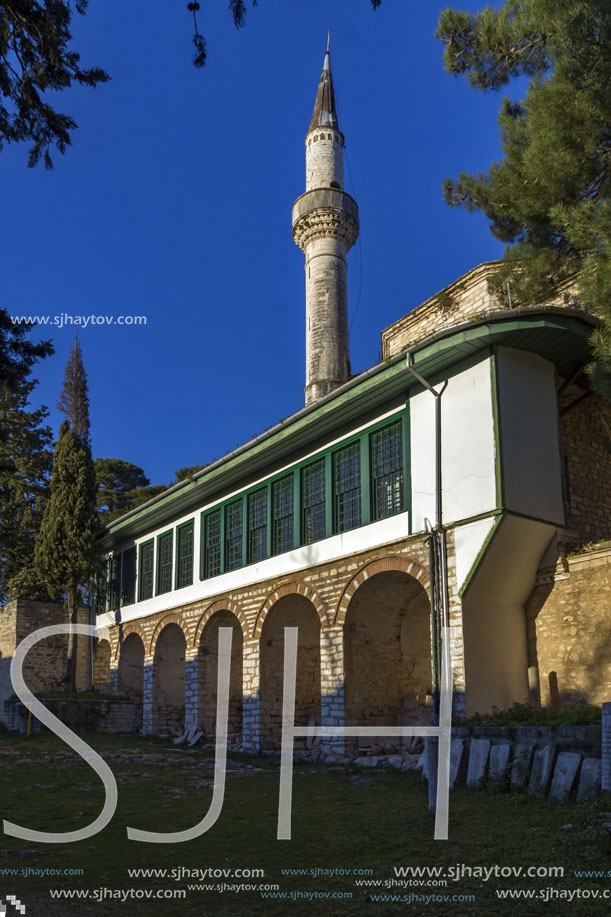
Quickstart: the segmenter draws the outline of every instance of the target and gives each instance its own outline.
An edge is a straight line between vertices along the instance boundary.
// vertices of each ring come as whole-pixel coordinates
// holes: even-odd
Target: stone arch
[[[287,589],[273,604],[262,623],[259,644],[260,666],[260,737],[264,748],[278,748],[281,739],[284,660],[284,626],[299,627],[295,692],[295,725],[307,726],[311,718],[320,724],[321,710],[321,655],[320,651],[322,615],[311,599],[294,589]],[[296,748],[304,744],[305,739],[295,739]]]
[[[424,724],[429,722],[431,714],[432,686],[430,601],[423,585],[413,574],[394,568],[380,569],[363,580],[352,593],[343,621],[345,692],[345,718],[347,726],[394,726]],[[389,738],[385,744],[381,738],[379,744],[397,745],[397,738]]]
[[[241,740],[243,705],[243,644],[246,636],[244,619],[242,613],[239,618],[234,608],[228,608],[229,603],[220,601],[213,604],[203,615],[197,630],[198,636],[197,693],[199,725],[204,728],[206,738],[213,738],[216,732],[218,675],[218,631],[220,627],[232,627],[232,639],[229,690],[228,725],[228,744],[239,744]]]
[[[331,623],[323,602],[317,592],[307,585],[291,582],[280,587],[269,595],[259,610],[253,629],[252,635],[253,639],[259,639],[261,635],[265,619],[274,605],[282,598],[289,595],[298,595],[302,596],[310,601],[317,613],[319,618],[321,627],[327,627]]]
[[[187,646],[191,645],[190,637],[191,627],[189,623],[181,613],[170,613],[162,618],[158,623],[151,638],[148,650],[148,655],[154,655],[157,641],[162,631],[170,624],[176,624],[182,630]]]
[[[379,573],[391,571],[403,572],[417,580],[428,595],[430,590],[429,572],[420,564],[407,556],[394,555],[373,561],[365,565],[352,579],[346,586],[337,606],[334,617],[334,624],[341,625],[345,624],[346,612],[351,600],[358,588],[371,577]]]
[[[121,633],[121,639],[117,640],[114,652],[114,659],[115,663],[119,663],[122,645],[129,635],[135,634],[139,637],[146,651],[147,640],[143,631],[139,624],[135,623],[131,623],[122,628]]]
[[[110,642],[106,639],[99,639],[96,644],[93,656],[93,685],[108,685],[110,682],[110,673],[111,651]]]
[[[231,612],[238,621],[241,627],[243,639],[247,639],[248,635],[248,625],[244,614],[240,608],[236,603],[225,600],[218,600],[208,607],[204,612],[197,623],[194,634],[192,646],[195,650],[199,647],[203,631],[209,620],[219,611],[226,611]]]
[[[122,641],[118,665],[117,681],[119,694],[123,695],[138,703],[139,707],[134,715],[135,725],[139,730],[142,726],[142,707],[144,684],[144,669],[145,647],[143,640],[137,628],[132,628]]]
[[[169,620],[180,616],[171,615],[164,619],[164,627],[156,632],[158,637],[154,640],[153,679],[153,734],[182,734],[185,723],[185,701],[187,640],[184,631],[177,620]]]

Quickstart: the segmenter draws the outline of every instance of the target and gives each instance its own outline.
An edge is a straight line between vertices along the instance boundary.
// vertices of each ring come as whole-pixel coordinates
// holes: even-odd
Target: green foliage
[[[104,459],[96,458],[94,463],[98,488],[97,501],[98,512],[102,523],[106,525],[126,512],[146,502],[161,493],[166,489],[165,485],[151,485],[142,468],[124,460],[110,458]]]
[[[56,445],[49,495],[36,545],[35,562],[38,575],[47,586],[50,596],[55,597],[72,591],[76,597],[77,588],[94,573],[96,558],[95,538],[98,530],[98,521],[96,513],[96,492],[95,471],[88,443],[75,434],[68,422],[64,421],[60,428],[58,441]]]
[[[15,587],[21,588],[26,586],[20,575],[31,568],[34,551],[34,540],[42,518],[52,461],[52,454],[49,448],[52,441],[52,431],[44,422],[48,413],[45,407],[35,411],[28,410],[28,400],[37,382],[27,379],[33,364],[36,360],[53,352],[49,342],[34,344],[26,338],[28,326],[12,326],[6,313],[0,310],[0,602],[8,596],[15,598]],[[25,591],[32,592],[33,583]]]
[[[54,350],[50,341],[43,341],[35,344],[27,338],[28,332],[32,330],[32,325],[20,324],[14,324],[6,310],[0,308],[0,386],[5,386],[14,391],[26,380],[32,367],[36,361],[52,354]],[[3,435],[3,429],[0,425],[0,439]]]
[[[492,234],[508,244],[501,268],[492,280],[492,288],[504,299],[506,281],[511,281],[512,302],[518,305],[545,301],[553,295],[559,283],[576,279],[581,304],[604,318],[604,329],[597,341],[597,369],[591,368],[592,380],[603,393],[611,366],[611,106],[611,4],[606,0],[508,0],[498,10],[487,7],[478,15],[446,9],[441,14],[436,35],[445,42],[444,63],[448,72],[466,77],[470,85],[481,90],[499,89],[517,76],[530,78],[525,98],[518,102],[504,98],[499,117],[503,159],[491,165],[488,173],[464,174],[443,184],[447,203],[483,212],[490,221]]]
[[[573,707],[560,707],[536,708],[526,704],[516,703],[512,707],[502,711],[493,706],[492,713],[484,715],[476,714],[467,720],[463,725],[472,726],[526,726],[531,725],[554,726],[560,725],[564,726],[591,725],[600,723],[602,715],[601,707],[591,705],[581,705]]]
[[[57,406],[58,409],[65,417],[76,436],[88,442],[90,437],[89,404],[87,380],[82,358],[82,351],[75,332],[75,338],[68,363],[66,367],[62,390]]]
[[[33,168],[42,158],[47,169],[53,168],[50,150],[53,144],[61,154],[71,143],[71,132],[78,126],[73,118],[57,111],[48,101],[46,93],[64,90],[74,83],[94,87],[110,78],[99,68],[81,69],[79,54],[70,48],[73,4],[70,0],[13,0],[10,4],[0,4],[0,150],[4,143],[31,141],[28,165]],[[74,7],[79,14],[84,14],[89,0],[76,0]]]
[[[5,592],[6,601],[10,602],[19,599],[44,602],[52,601],[49,595],[46,585],[42,582],[33,565],[33,548],[32,546],[31,557],[23,557],[20,568],[7,582]]]
[[[201,470],[207,465],[197,464],[192,466],[183,466],[174,472],[174,478],[171,482],[171,486],[185,480],[192,480],[194,475]]]

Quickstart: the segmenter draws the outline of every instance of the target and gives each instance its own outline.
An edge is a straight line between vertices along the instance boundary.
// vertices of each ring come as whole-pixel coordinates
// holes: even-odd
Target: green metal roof
[[[552,307],[547,309],[515,310],[489,313],[436,333],[401,354],[362,373],[316,403],[308,406],[201,471],[190,481],[184,481],[114,521],[100,536],[101,547],[106,550],[119,543],[139,536],[180,516],[199,508],[231,489],[235,489],[270,471],[271,466],[290,458],[317,441],[334,434],[340,428],[395,399],[418,385],[406,366],[406,353],[412,353],[413,365],[421,375],[432,377],[470,356],[495,345],[525,350],[540,355],[568,374],[589,358],[588,340],[597,321],[589,315],[570,309]]]

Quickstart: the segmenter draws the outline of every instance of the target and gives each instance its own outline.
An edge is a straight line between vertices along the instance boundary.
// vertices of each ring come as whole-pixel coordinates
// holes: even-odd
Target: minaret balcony
[[[293,236],[297,245],[303,250],[309,241],[316,237],[328,235],[341,238],[347,250],[351,248],[358,236],[359,226],[358,207],[354,199],[344,191],[331,188],[317,188],[304,193],[295,201],[292,211]]]

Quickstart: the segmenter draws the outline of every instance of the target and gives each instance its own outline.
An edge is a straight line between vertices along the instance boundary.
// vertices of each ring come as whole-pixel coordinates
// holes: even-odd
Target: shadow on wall
[[[581,581],[574,573],[575,581],[561,580],[536,587],[527,603],[527,612],[529,647],[529,665],[536,665],[539,671],[542,706],[568,706],[582,704],[602,704],[611,695],[611,609],[608,597],[595,599],[588,590],[591,580]]]

